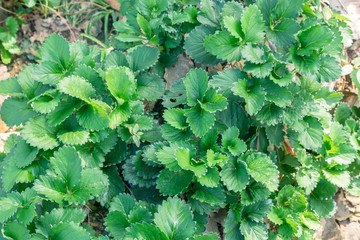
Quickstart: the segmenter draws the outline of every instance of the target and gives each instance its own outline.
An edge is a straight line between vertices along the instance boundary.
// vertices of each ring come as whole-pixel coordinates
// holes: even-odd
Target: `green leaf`
[[[120,194],[114,198],[110,205],[109,211],[111,212],[116,211],[123,213],[126,215],[129,215],[131,210],[134,208],[136,203],[134,198],[131,195],[122,193]]]
[[[71,190],[78,183],[80,179],[81,171],[81,161],[75,149],[71,147],[63,147],[53,154],[55,156],[50,159],[50,163],[52,167],[57,174],[66,184],[67,188]]]
[[[219,184],[220,178],[220,174],[217,168],[215,167],[210,167],[212,168],[207,168],[207,171],[205,175],[198,177],[198,182],[203,186],[210,187],[215,187]]]
[[[272,103],[267,102],[262,108],[256,115],[257,120],[258,120],[263,124],[265,124],[269,126],[274,126],[280,123],[284,113],[283,109]]]
[[[276,44],[274,45],[276,46],[286,48],[293,44],[296,40],[295,38],[295,34],[299,31],[300,27],[298,23],[297,23],[295,19],[281,18],[281,22],[280,23],[276,23],[274,26],[266,27],[266,31],[268,39],[271,41]]]
[[[228,149],[232,155],[238,155],[246,150],[246,145],[244,141],[238,138],[239,134],[239,129],[238,129],[235,127],[231,127],[224,132],[222,139],[222,144],[223,148]]]
[[[345,188],[349,186],[350,182],[350,176],[349,172],[342,169],[338,169],[335,167],[336,168],[331,168],[323,169],[323,171],[322,171],[326,179],[330,182],[339,187]]]
[[[109,235],[113,237],[116,239],[123,239],[126,230],[125,229],[130,226],[126,216],[122,213],[117,211],[113,212],[110,212],[105,219],[105,224],[107,228],[107,231],[111,234]]]
[[[171,144],[170,147],[166,146],[164,146],[161,150],[157,151],[156,155],[159,161],[160,162],[166,166],[166,167],[173,171],[177,171],[181,170],[181,169],[177,162],[176,153],[176,149],[179,147],[174,144],[173,147]]]
[[[273,68],[273,63],[271,62],[266,62],[262,64],[257,64],[249,62],[246,62],[246,64],[244,68],[244,70],[250,73],[259,78],[264,78],[268,76]]]
[[[6,123],[7,126],[17,126],[21,124],[25,124],[28,120],[34,118],[37,114],[37,113],[33,111],[30,104],[23,98],[14,97],[10,97],[5,100],[2,105],[1,108],[0,112],[2,120]]]
[[[299,44],[300,42],[300,49],[296,51],[298,54],[305,55],[309,56],[315,50],[317,50],[328,45],[331,41],[333,36],[332,35],[331,31],[328,27],[324,26],[315,25],[315,26],[309,28],[305,30],[298,34]]]
[[[3,223],[6,221],[16,213],[18,209],[21,205],[20,199],[18,198],[20,197],[13,193],[12,193],[5,197],[0,198],[0,222]]]
[[[301,214],[301,222],[309,228],[313,230],[317,230],[320,226],[320,221],[316,215],[310,212],[306,212]]]
[[[342,72],[341,65],[335,58],[328,55],[322,55],[320,58],[320,65],[319,70],[316,74],[320,82],[329,82],[334,81],[340,78]]]
[[[319,217],[325,218],[328,217],[332,216],[335,213],[336,209],[336,204],[334,200],[332,199],[325,200],[321,200],[314,198],[310,198],[310,203],[311,209],[315,211]]]
[[[242,234],[240,230],[240,223],[237,218],[237,214],[233,209],[229,209],[227,217],[225,218],[224,225],[225,238],[226,240],[235,239],[240,240],[244,240],[244,236]]]
[[[93,100],[87,104],[86,104],[80,108],[76,115],[78,121],[81,126],[87,129],[94,130],[102,130],[109,126],[109,119],[107,114],[107,110],[101,105],[97,103],[101,101],[98,101]]]
[[[161,127],[161,131],[162,137],[168,141],[173,142],[180,141],[184,141],[188,139],[193,135],[191,130],[187,128],[187,129],[182,130],[174,127],[169,124],[163,124]]]
[[[219,186],[212,188],[206,187],[199,184],[195,184],[193,188],[194,192],[195,191],[193,195],[192,196],[193,198],[198,200],[201,202],[203,202],[208,203],[212,205],[216,205],[224,203],[226,197],[223,189]]]
[[[201,2],[201,6],[200,13],[198,13],[197,20],[201,23],[205,25],[208,25],[212,27],[216,27],[220,26],[220,14],[223,3],[209,0],[202,0]]]
[[[106,70],[113,66],[118,67],[123,67],[121,66],[129,67],[126,57],[126,56],[123,52],[119,51],[112,51],[111,53],[106,56],[104,62]]]
[[[44,93],[36,97],[33,101],[33,107],[35,111],[45,114],[45,113],[49,113],[55,109],[59,104],[61,100],[61,93],[56,90],[49,90]]]
[[[242,220],[241,223],[240,229],[246,240],[260,240],[267,239],[267,236],[268,232],[265,224],[260,222],[250,221]]]
[[[225,16],[223,20],[225,28],[232,34],[230,35],[232,35],[240,40],[244,37],[244,34],[242,30],[241,22],[235,17],[231,15],[227,15],[229,16]]]
[[[152,1],[142,0],[138,0],[140,1],[136,3],[136,9],[145,16],[148,17],[152,16],[156,17],[157,16],[161,13],[167,9],[168,5],[168,1],[164,0]]]
[[[221,173],[221,178],[224,183],[228,189],[233,191],[238,192],[242,191],[248,183],[249,179],[249,177],[245,164],[241,161],[240,160],[233,157],[223,166]]]
[[[201,108],[207,111],[212,113],[218,111],[224,110],[226,108],[227,104],[227,99],[223,96],[219,94],[217,94],[215,89],[213,88],[209,88],[204,97],[203,102],[200,102],[200,104]]]
[[[271,201],[270,200],[266,200],[264,201],[260,201],[250,205],[244,206],[241,212],[242,218],[243,219],[249,221],[254,221],[258,222],[262,221],[265,216],[270,212],[271,205]]]
[[[319,179],[320,174],[318,170],[314,168],[300,168],[297,173],[296,178],[297,182],[299,186],[305,188],[305,193],[308,194],[315,188],[318,182],[318,177]]]
[[[264,39],[265,32],[265,23],[263,19],[262,15],[259,9],[256,5],[250,5],[249,7],[245,8],[243,13],[241,17],[241,24],[244,35],[243,39],[245,42],[258,43]]]
[[[67,77],[63,79],[59,82],[58,87],[60,91],[73,97],[75,97],[85,101],[89,101],[94,96],[96,92],[94,88],[91,83],[90,83],[85,79],[81,77],[72,75],[74,76]]]
[[[0,94],[6,95],[17,96],[23,96],[23,91],[19,83],[18,82],[17,78],[10,78],[0,81]]]
[[[129,100],[132,99],[134,94],[135,94],[136,88],[136,83],[134,75],[129,68],[125,67],[112,67],[107,71],[106,76],[106,83],[108,88],[111,93],[117,100],[120,105]]]
[[[35,159],[40,149],[32,147],[28,144],[27,145],[26,141],[21,138],[18,141],[16,146],[15,147],[14,153],[13,160],[15,160],[17,167],[21,167],[20,168],[27,166],[32,163]]]
[[[267,61],[267,57],[263,48],[261,47],[250,44],[246,44],[241,51],[242,56],[248,61],[257,64],[265,63]]]
[[[205,39],[205,48],[206,50],[220,59],[225,60],[229,62],[236,61],[240,61],[241,57],[241,49],[242,47],[238,39],[230,34],[230,33],[226,31],[222,31],[220,32],[215,33],[217,34],[207,36]]]
[[[186,89],[187,95],[187,104],[190,106],[195,106],[198,102],[198,101],[202,102],[205,94],[208,87],[208,78],[207,74],[204,70],[200,69],[193,69],[189,71],[189,72],[183,80],[184,85]]]
[[[61,36],[56,34],[52,34],[45,40],[42,46],[41,51],[41,58],[43,62],[49,61],[59,65],[66,69],[70,59],[70,54],[69,45],[67,41]]]
[[[219,238],[218,234],[214,233],[208,233],[200,236],[192,237],[188,240],[217,240]]]
[[[52,149],[58,146],[59,144],[57,141],[56,136],[57,128],[49,126],[45,117],[43,116],[38,116],[40,117],[30,119],[24,126],[22,130],[21,131],[21,135],[25,141],[31,145],[31,146],[46,150]]]
[[[221,90],[221,94],[222,94],[227,97],[228,95],[228,89],[232,88],[234,83],[238,81],[240,79],[245,79],[247,78],[247,74],[239,69],[237,68],[233,68],[231,69],[224,69],[224,71],[218,72],[217,71],[215,75],[213,75],[211,80],[210,81],[210,85]]]
[[[148,223],[135,223],[137,224],[132,224],[127,230],[126,235],[124,239],[127,240],[141,239],[154,240],[165,240],[167,239],[165,235],[155,226]]]
[[[279,147],[284,140],[285,133],[283,130],[283,125],[281,124],[277,124],[279,125],[271,126],[267,126],[265,129],[267,137],[275,146]]]
[[[33,72],[32,76],[35,80],[44,84],[49,84],[54,85],[56,84],[65,77],[66,72],[62,67],[60,64],[54,62],[46,61],[40,64],[35,66]]]
[[[194,107],[185,111],[185,115],[189,124],[191,129],[197,137],[202,137],[214,123],[215,119],[214,114],[211,113],[200,108],[200,106],[196,106]]]
[[[338,105],[335,111],[334,117],[337,122],[344,125],[345,121],[351,116],[351,111],[349,107],[346,103],[343,102]]]
[[[195,225],[190,208],[186,203],[178,198],[170,198],[165,201],[158,207],[158,211],[154,216],[154,221],[157,227],[166,235],[167,239],[185,239],[192,236],[195,231]]]
[[[192,30],[189,34],[185,39],[184,44],[184,48],[186,52],[195,62],[204,64],[213,65],[219,63],[219,60],[213,55],[208,52],[205,48],[205,41],[206,37],[213,33],[213,32],[204,26],[199,26]]]
[[[247,187],[241,191],[241,200],[242,204],[247,205],[263,200],[267,199],[269,196],[270,195],[270,191],[266,188],[264,184],[258,182],[252,181],[249,185],[245,186]]]
[[[183,109],[176,108],[172,109],[166,109],[163,116],[167,123],[168,123],[173,127],[182,130],[183,130],[189,127],[186,121],[185,112]]]
[[[279,182],[279,173],[276,166],[265,154],[257,153],[252,153],[251,155],[247,156],[246,160],[246,164],[248,172],[255,180],[264,184],[265,184],[270,191],[273,191],[277,189]]]
[[[160,98],[164,95],[165,87],[165,83],[162,78],[154,74],[146,73],[142,73],[144,74],[140,74],[136,77],[137,81],[137,93],[140,98],[144,98],[152,101],[156,100]]]
[[[137,16],[137,22],[139,26],[145,35],[148,39],[152,37],[153,35],[152,30],[149,24],[149,23],[142,15],[138,13]]]
[[[79,107],[80,101],[80,100],[73,98],[64,98],[54,110],[45,117],[48,119],[48,123],[52,126],[56,126],[61,123],[70,116],[77,107]]]
[[[50,236],[49,235],[49,239],[60,240],[65,240],[69,238],[69,237],[80,240],[89,240],[90,238],[89,233],[82,227],[72,222],[70,223],[60,223],[56,225],[56,226],[52,228],[52,232]]]
[[[317,199],[324,200],[331,199],[335,194],[337,190],[337,187],[328,181],[324,179],[320,179],[315,189],[312,191],[311,196]]]
[[[128,102],[126,102],[120,106],[115,107],[110,113],[109,116],[110,123],[109,127],[113,129],[117,127],[121,124],[125,122],[130,118],[131,114],[131,107]]]
[[[180,171],[174,172],[168,169],[163,169],[160,173],[159,177],[157,179],[156,184],[156,188],[159,189],[160,193],[164,194],[165,195],[178,195],[182,193],[190,184],[192,182],[193,174],[189,171]]]
[[[181,168],[185,170],[189,170],[193,172],[198,177],[205,175],[206,171],[206,165],[200,162],[195,162],[195,160],[191,157],[189,149],[181,147],[182,148],[177,149],[176,152],[176,157],[178,164]]]
[[[274,102],[276,105],[283,108],[291,105],[293,98],[292,94],[291,93],[286,87],[282,87],[275,83],[271,81],[264,81],[262,85],[266,93],[266,100]]]
[[[293,45],[291,48],[290,46],[289,54],[291,55],[293,63],[297,71],[302,74],[307,76],[312,75],[318,71],[320,66],[319,55],[315,52],[309,55],[299,55],[296,53],[296,49]]]
[[[7,239],[18,240],[27,240],[31,238],[29,231],[24,225],[14,221],[15,222],[10,222],[5,225],[4,225],[2,230],[3,234]]]
[[[258,85],[250,85],[248,80],[242,79],[235,83],[233,88],[232,89],[235,95],[238,95],[244,98],[246,102],[246,109],[249,114],[252,115],[256,114],[261,108],[263,106],[265,98],[265,93],[262,88]]]
[[[127,51],[127,56],[126,56],[129,63],[130,69],[135,72],[145,70],[152,66],[156,63],[158,59],[160,54],[158,49],[156,48],[145,46],[139,46],[132,48]]]
[[[9,31],[9,32],[14,33],[16,33],[18,31],[19,27],[17,20],[13,17],[7,17],[5,23],[6,26]]]
[[[307,117],[303,118],[306,124],[307,122],[308,126],[305,130],[305,131],[300,132],[299,136],[299,140],[302,145],[306,148],[312,149],[315,150],[322,146],[323,138],[323,129],[321,124],[316,118],[307,116]]]
[[[60,131],[57,136],[59,140],[65,144],[70,145],[82,145],[86,143],[89,140],[90,134],[88,131],[83,130],[79,130],[79,131],[66,132],[62,132]]]

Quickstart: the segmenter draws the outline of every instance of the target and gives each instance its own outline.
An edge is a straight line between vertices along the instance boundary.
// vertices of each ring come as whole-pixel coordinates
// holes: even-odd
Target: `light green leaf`
[[[109,126],[113,129],[125,122],[130,118],[131,114],[131,108],[128,102],[126,102],[120,106],[115,107],[110,113],[109,116],[110,123]]]
[[[241,51],[242,56],[248,61],[257,64],[265,63],[267,61],[267,57],[263,48],[259,46],[255,46],[251,44],[246,44]]]
[[[279,173],[276,166],[265,154],[257,153],[252,153],[251,155],[247,156],[246,160],[246,164],[248,172],[255,180],[264,184],[265,184],[270,191],[273,191],[277,189],[279,182]]]
[[[225,28],[232,34],[230,35],[232,35],[240,40],[244,38],[244,34],[242,30],[241,22],[235,17],[231,15],[227,15],[229,16],[225,16],[223,20]]]
[[[241,223],[240,229],[245,238],[245,240],[260,240],[267,239],[267,236],[268,232],[265,224],[260,222],[250,221],[242,220]]]
[[[61,36],[56,34],[52,34],[45,40],[42,46],[41,51],[41,58],[43,62],[50,61],[61,66],[66,69],[70,59],[70,54],[69,45],[67,41]]]
[[[154,221],[156,225],[166,236],[168,240],[175,239],[185,239],[192,236],[195,231],[195,223],[193,220],[192,214],[189,206],[183,201],[178,198],[169,198],[160,205],[157,212],[154,216]]]
[[[6,95],[17,96],[23,96],[23,90],[18,82],[17,78],[10,78],[0,81],[0,94]]]
[[[53,227],[51,233],[49,237],[49,239],[58,240],[64,240],[69,239],[69,237],[79,240],[89,240],[90,238],[89,234],[84,228],[80,226],[75,223],[71,222],[72,223],[60,223]]]
[[[233,191],[238,192],[242,191],[248,183],[249,179],[249,177],[245,164],[241,161],[240,160],[233,157],[223,166],[221,173],[221,178],[225,185],[228,189]]]
[[[30,164],[34,161],[39,151],[39,149],[37,148],[31,147],[26,141],[21,138],[18,141],[16,147],[15,145],[14,155],[12,159],[14,160],[17,166],[17,167],[22,168],[29,165]]]
[[[299,133],[299,140],[302,145],[306,148],[312,149],[315,150],[322,146],[323,138],[323,129],[321,124],[316,118],[308,116],[304,118],[304,120],[308,125],[308,127],[303,131]]]
[[[52,149],[58,146],[59,145],[56,139],[56,136],[57,128],[49,126],[45,117],[43,116],[38,116],[40,117],[30,119],[24,126],[22,130],[21,131],[21,135],[25,141],[31,145],[31,146],[46,150]]]
[[[238,138],[239,136],[239,129],[238,129],[235,127],[230,127],[232,128],[228,128],[223,134],[222,141],[222,145],[225,149],[229,150],[232,155],[238,155],[246,150],[246,145],[244,141]]]
[[[334,81],[340,78],[342,72],[341,65],[335,58],[328,55],[322,55],[320,58],[320,65],[319,70],[316,74],[320,82],[329,82]]]
[[[273,63],[271,62],[266,62],[262,64],[257,64],[249,62],[246,62],[246,64],[244,68],[244,70],[250,73],[259,78],[264,78],[268,76],[273,68]]]
[[[217,94],[215,89],[213,88],[209,88],[205,95],[205,96],[202,102],[199,102],[202,109],[212,113],[218,111],[224,110],[226,108],[227,104],[227,99],[223,96],[219,94]]]
[[[301,222],[309,228],[313,230],[317,230],[320,226],[320,221],[316,215],[311,212],[305,212],[301,214]]]
[[[3,234],[7,239],[18,240],[29,240],[31,236],[30,235],[29,231],[24,225],[14,221],[12,222],[10,222],[4,225],[2,230]]]
[[[36,97],[33,101],[33,107],[35,111],[45,114],[45,113],[49,113],[55,109],[59,104],[61,100],[61,93],[56,90],[49,90],[44,93]]]
[[[194,192],[195,191],[193,195],[192,196],[193,198],[198,200],[201,202],[203,202],[208,203],[212,205],[216,205],[224,203],[225,199],[225,194],[223,189],[219,186],[212,188],[206,187],[199,184],[195,184],[193,188]]]
[[[120,105],[129,100],[132,99],[134,94],[135,94],[136,88],[136,83],[134,75],[129,68],[125,67],[111,67],[107,72],[105,77],[107,86],[112,95],[115,97]]]
[[[242,46],[237,38],[231,35],[229,32],[225,31],[220,31],[222,32],[217,32],[216,34],[207,36],[205,40],[205,48],[206,50],[220,59],[225,60],[229,62],[238,61],[240,61],[241,57],[241,50]]]
[[[76,115],[79,123],[81,126],[87,129],[94,130],[102,130],[108,126],[110,121],[107,114],[107,109],[104,108],[103,103],[102,105],[100,101],[90,100],[92,101],[88,103],[90,104],[86,104],[80,108]]]
[[[326,179],[330,182],[339,187],[345,188],[349,186],[350,182],[350,176],[349,172],[342,169],[336,169],[336,167],[332,168],[323,169],[323,171],[322,171]]]
[[[160,54],[158,49],[156,48],[145,46],[140,46],[140,45],[135,47],[128,50],[127,52],[127,56],[126,56],[129,63],[130,69],[135,72],[145,70],[152,66],[156,63],[158,59]]]
[[[259,201],[264,200],[268,198],[270,194],[270,191],[266,188],[264,184],[257,182],[253,181],[248,185],[247,184],[246,188],[241,191],[241,200],[242,204],[246,205],[254,203]]]
[[[140,74],[136,77],[137,81],[137,93],[140,98],[144,98],[152,101],[156,100],[160,98],[164,95],[165,87],[165,83],[162,78],[154,74],[147,73],[144,73]]]
[[[243,13],[241,17],[241,22],[242,30],[244,34],[244,38],[243,39],[245,42],[258,43],[264,39],[265,32],[265,23],[263,19],[262,15],[259,9],[256,5],[250,5],[249,7],[245,8]]]
[[[148,21],[140,14],[138,12],[137,17],[137,22],[139,26],[147,38],[150,39],[153,35],[152,30],[150,26]]]
[[[193,159],[192,158],[190,154],[190,150],[182,147],[176,150],[176,157],[178,164],[181,168],[185,170],[189,170],[193,172],[198,177],[205,175],[206,171],[206,166],[205,164],[201,162],[197,162]]]
[[[220,179],[220,174],[217,168],[215,167],[210,167],[212,168],[207,168],[207,171],[205,175],[198,177],[198,181],[201,185],[212,188],[212,187],[216,187],[219,183]]]
[[[328,42],[331,42],[333,36],[331,30],[327,27],[323,25],[322,26],[316,25],[314,26],[309,28],[305,30],[298,34],[298,38],[300,43],[300,49],[296,51],[298,54],[305,55],[309,56],[315,50],[317,50],[324,47],[330,43]]]
[[[325,218],[328,217],[333,216],[331,215],[335,214],[336,208],[336,204],[334,200],[332,199],[324,200],[320,200],[316,198],[312,198],[311,196],[310,200],[310,203],[311,209],[315,211],[319,217]]]
[[[185,111],[183,109],[177,108],[173,108],[175,109],[169,109],[165,110],[163,117],[172,127],[183,130],[189,127],[186,121]]]
[[[0,222],[3,223],[13,216],[21,205],[20,199],[19,198],[16,194],[12,193],[13,194],[9,194],[8,197],[4,197],[0,198]]]
[[[198,102],[198,101],[202,102],[205,94],[208,87],[208,78],[207,74],[204,70],[200,69],[193,69],[189,71],[189,72],[183,80],[184,85],[186,89],[187,95],[187,104],[190,106],[195,106]]]
[[[81,77],[72,75],[74,76],[67,77],[63,79],[59,82],[58,87],[60,91],[73,97],[75,97],[85,101],[89,101],[94,96],[96,92],[94,88],[91,83],[90,83],[85,79]]]

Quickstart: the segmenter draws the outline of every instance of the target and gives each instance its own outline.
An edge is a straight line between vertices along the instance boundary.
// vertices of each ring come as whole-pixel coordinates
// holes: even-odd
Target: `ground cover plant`
[[[177,239],[260,239],[312,239],[313,232],[320,226],[319,218],[332,216],[336,209],[333,198],[339,186],[354,195],[360,196],[359,167],[359,109],[340,102],[342,94],[323,87],[321,83],[336,80],[342,74],[339,59],[348,30],[340,15],[324,16],[316,1],[264,0],[240,2],[228,1],[123,1],[122,11],[127,20],[113,24],[117,32],[112,38],[113,50],[103,49],[80,42],[67,43],[61,36],[52,35],[44,42],[40,54],[41,60],[39,64],[27,66],[17,77],[0,82],[0,93],[11,95],[3,104],[0,114],[7,125],[20,127],[20,134],[11,136],[7,141],[1,162],[0,220],[4,237],[8,239]],[[176,61],[174,56],[184,51],[198,65],[166,91],[163,76],[165,64]],[[104,220],[107,230],[98,236],[86,222],[85,209],[90,200],[107,209]],[[221,209],[227,212],[220,236],[214,233],[204,234],[208,215]],[[224,70],[211,74],[206,71],[213,65],[221,65]]]

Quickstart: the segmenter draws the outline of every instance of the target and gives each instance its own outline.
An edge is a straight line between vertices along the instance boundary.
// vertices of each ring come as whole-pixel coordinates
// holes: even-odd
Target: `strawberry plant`
[[[0,44],[1,60],[4,64],[8,64],[11,62],[11,58],[12,54],[18,54],[20,51],[19,47],[16,44],[17,38],[16,33],[18,30],[19,26],[17,20],[13,17],[7,17],[5,21],[5,24],[6,28],[0,27]]]
[[[20,135],[13,135],[7,140],[1,166],[2,185],[0,203],[0,220],[4,237],[11,239],[80,239],[161,239],[186,240],[219,239],[216,233],[204,234],[209,215],[220,210],[227,213],[220,231],[223,238],[231,240],[296,239],[310,239],[320,224],[319,218],[332,216],[337,208],[333,198],[339,186],[359,197],[359,109],[339,102],[344,95],[322,86],[322,82],[335,81],[341,73],[340,57],[348,29],[338,15],[324,16],[315,2],[302,0],[263,0],[239,2],[229,1],[140,1],[123,1],[122,10],[127,20],[115,23],[116,30],[114,51],[102,50],[81,42],[68,43],[59,35],[52,35],[45,42],[41,50],[41,63],[26,67],[17,77],[0,82],[0,93],[13,96],[4,102],[0,113],[6,125],[20,127]],[[176,56],[177,51],[186,53],[199,65],[165,91],[160,62],[164,65],[166,56]],[[102,235],[96,236],[86,220],[83,208],[90,200],[106,208],[104,222],[106,229]],[[207,69],[215,64],[225,70],[213,73]],[[189,12],[194,13],[189,21]]]

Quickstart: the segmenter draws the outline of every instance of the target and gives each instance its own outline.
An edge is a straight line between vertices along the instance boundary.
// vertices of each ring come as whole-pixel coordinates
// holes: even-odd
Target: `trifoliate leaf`
[[[228,161],[228,157],[227,156],[220,153],[219,152],[215,153],[213,150],[209,149],[206,154],[206,160],[207,160],[206,164],[211,167],[218,165],[218,166],[222,166]]]
[[[144,74],[140,74],[136,77],[137,81],[137,93],[139,98],[145,98],[145,99],[153,101],[158,99],[162,97],[164,93],[165,87],[165,83],[162,78],[154,74],[146,73],[142,73]]]
[[[31,119],[27,122],[21,131],[21,135],[25,141],[31,145],[31,146],[46,150],[52,149],[58,146],[59,145],[57,141],[56,136],[57,128],[53,127],[50,126],[47,122],[46,118],[43,116],[39,116],[39,117]]]
[[[241,191],[241,200],[242,204],[246,205],[254,203],[259,201],[264,200],[268,198],[270,194],[270,191],[266,188],[264,184],[258,182],[252,181],[249,185],[245,186],[247,187]]]
[[[316,74],[320,82],[329,82],[334,81],[340,78],[342,70],[341,71],[341,66],[337,60],[335,58],[328,55],[322,55],[320,58],[320,65],[319,70]]]
[[[189,71],[189,72],[183,80],[184,85],[186,89],[187,95],[187,104],[190,106],[195,106],[198,102],[198,101],[202,102],[205,94],[208,87],[208,78],[207,74],[204,70],[200,69],[193,69]]]
[[[61,66],[66,69],[70,59],[70,54],[69,45],[67,41],[61,36],[56,34],[52,34],[45,40],[42,46],[41,51],[41,58],[43,62],[44,62],[48,61],[53,62]]]
[[[164,114],[164,118],[172,127],[183,130],[189,127],[186,121],[185,112],[183,109],[175,108],[173,109],[169,109],[165,110]]]
[[[197,179],[200,184],[207,187],[215,187],[219,184],[220,178],[220,174],[217,168],[215,167],[210,167],[212,168],[208,168],[206,174],[202,176],[198,177],[198,179]]]
[[[30,104],[28,104],[27,100],[23,98],[14,97],[10,97],[5,100],[2,105],[1,108],[0,112],[2,120],[6,123],[7,126],[17,126],[25,123],[30,119],[36,116],[38,114],[34,111],[33,111]]]
[[[160,173],[159,177],[157,179],[156,184],[156,188],[159,189],[160,193],[164,194],[165,195],[178,195],[182,193],[189,185],[192,181],[193,175],[190,171],[183,171],[185,170],[174,172],[168,169],[163,169]]]
[[[192,30],[189,34],[185,39],[184,44],[184,48],[186,52],[195,62],[204,64],[213,65],[217,64],[219,61],[216,57],[208,52],[205,48],[205,41],[206,37],[213,33],[213,32],[204,26],[199,26]]]
[[[281,206],[284,210],[290,211],[297,212],[297,213],[302,212],[306,209],[307,203],[306,199],[302,192],[299,191],[294,187],[290,185],[285,185],[280,191],[278,195],[277,201],[277,205]]]
[[[189,170],[193,172],[198,177],[205,175],[206,171],[206,166],[204,163],[200,162],[196,162],[196,160],[192,159],[192,157],[189,149],[181,147],[182,148],[177,149],[176,152],[176,159],[180,167],[185,170]]]
[[[317,50],[328,45],[329,42],[331,42],[333,36],[331,31],[328,27],[316,25],[312,27],[305,30],[298,34],[299,44],[300,42],[300,49],[296,51],[298,54],[307,56],[311,55],[314,50]]]
[[[128,50],[126,56],[129,63],[130,69],[135,72],[145,70],[147,69],[156,63],[159,57],[159,51],[157,48],[145,46],[138,46]]]
[[[106,74],[106,83],[108,88],[111,93],[117,100],[120,105],[127,101],[131,99],[135,93],[136,89],[136,83],[134,75],[129,68],[125,67],[112,67],[114,68],[110,68]]]
[[[50,158],[50,163],[56,174],[66,183],[67,189],[73,189],[74,186],[79,182],[81,173],[81,161],[75,149],[71,147],[63,147],[54,153],[54,157]]]
[[[249,179],[249,177],[245,164],[241,161],[240,160],[233,157],[223,166],[221,173],[221,178],[225,185],[228,189],[233,191],[238,192],[242,191],[248,183]]]
[[[31,146],[27,143],[26,142],[24,139],[20,138],[18,141],[16,146],[15,147],[14,154],[12,158],[12,160],[16,162],[17,167],[21,168],[27,166],[32,163],[35,159],[39,151],[39,149]]]
[[[240,52],[242,47],[238,39],[230,34],[230,33],[226,31],[223,31],[219,32],[215,33],[217,34],[207,36],[205,40],[205,49],[213,55],[220,59],[225,60],[229,62],[236,61],[240,61],[241,57],[241,52]]]
[[[264,49],[261,47],[250,44],[246,44],[241,51],[242,56],[248,61],[249,61],[256,64],[266,63],[267,59]]]
[[[263,19],[262,15],[259,9],[256,5],[250,5],[249,7],[245,8],[243,13],[241,17],[241,22],[242,30],[244,35],[243,40],[248,43],[248,42],[253,43],[257,43],[263,40],[264,39],[265,23]]]
[[[194,185],[193,190],[195,191],[193,195],[191,196],[195,199],[199,200],[200,202],[204,202],[208,203],[212,205],[216,205],[224,203],[225,199],[225,194],[223,189],[219,186],[212,188],[206,187],[199,184],[195,184],[197,185]]]
[[[255,85],[249,86],[249,81],[244,79],[242,79],[235,83],[233,88],[232,89],[233,93],[240,96],[244,98],[246,102],[246,109],[249,114],[252,115],[256,114],[261,108],[263,105],[265,98],[265,93],[261,87],[259,86],[261,85]]]
[[[194,132],[195,136],[200,137],[202,137],[214,123],[215,119],[214,114],[202,109],[199,105],[198,105],[194,107],[185,111],[185,116],[187,117],[187,121],[190,125],[191,130]]]
[[[44,93],[40,95],[33,100],[33,107],[35,111],[45,114],[45,113],[49,113],[55,109],[59,104],[61,100],[61,93],[56,90],[49,90]]]
[[[265,184],[270,191],[273,191],[277,189],[279,183],[279,179],[278,177],[279,173],[277,169],[275,164],[265,155],[260,153],[253,153],[247,157],[245,162],[248,172],[255,180],[264,184]]]
[[[299,139],[300,143],[306,148],[312,149],[315,150],[322,146],[323,138],[323,129],[321,124],[316,118],[307,116],[309,117],[304,117],[304,121],[308,124],[308,126],[305,130],[305,131],[300,132]]]
[[[109,119],[107,113],[107,109],[104,108],[100,101],[90,100],[92,101],[87,104],[86,104],[79,109],[76,116],[78,121],[81,126],[87,129],[94,130],[101,130],[109,126]]]
[[[168,239],[185,239],[192,236],[195,231],[195,225],[190,208],[186,203],[178,198],[169,198],[160,205],[157,212],[154,216],[154,221],[157,227],[165,234]]]

